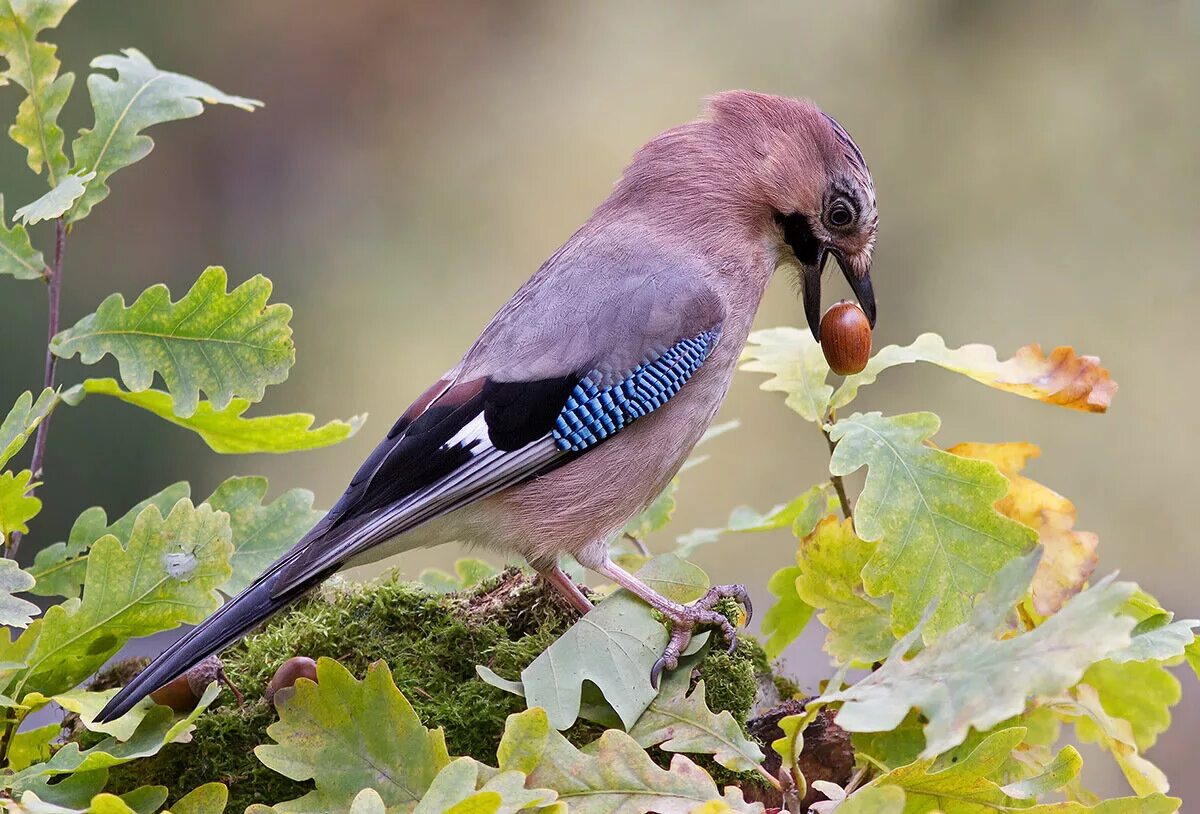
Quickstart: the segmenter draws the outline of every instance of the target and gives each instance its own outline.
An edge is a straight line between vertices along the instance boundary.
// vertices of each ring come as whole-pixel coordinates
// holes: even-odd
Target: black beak
[[[828,252],[824,247],[820,247],[814,263],[801,263],[802,275],[802,295],[806,319],[815,340],[820,342],[821,302],[821,279],[828,256]]]
[[[822,246],[817,250],[815,262],[809,263],[801,263],[802,275],[803,301],[806,319],[814,338],[820,342],[821,302],[821,279],[829,254],[834,253],[846,279],[865,314],[872,329],[876,325],[877,311],[869,267],[859,272],[838,253]]]

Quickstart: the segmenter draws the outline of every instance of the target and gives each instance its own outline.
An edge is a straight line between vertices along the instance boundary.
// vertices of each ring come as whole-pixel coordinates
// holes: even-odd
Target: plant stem
[[[841,476],[831,474],[831,480],[836,492],[844,519],[852,519],[852,508],[846,492],[844,483]],[[819,427],[826,440],[831,456],[837,446],[823,424]],[[831,410],[827,418],[828,424],[836,423],[836,414]]]
[[[43,388],[53,388],[55,384],[57,357],[50,349],[50,342],[59,331],[61,283],[65,246],[68,227],[65,219],[60,217],[56,222],[56,238],[52,264],[43,272],[47,285],[48,302],[47,347],[45,359]],[[48,432],[52,416],[52,411],[46,415],[38,426],[30,468],[32,472],[30,494],[32,495],[43,474]],[[4,556],[15,559],[22,535],[16,531],[6,543]]]

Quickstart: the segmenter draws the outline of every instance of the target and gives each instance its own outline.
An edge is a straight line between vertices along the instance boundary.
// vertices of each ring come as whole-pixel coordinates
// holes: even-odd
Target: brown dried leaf
[[[835,408],[848,404],[857,394],[859,387],[872,383],[882,371],[897,365],[925,361],[959,373],[991,387],[1054,405],[1091,412],[1105,412],[1118,387],[1097,357],[1076,354],[1072,347],[1057,347],[1047,356],[1038,344],[1023,346],[1011,359],[1000,361],[993,347],[982,344],[968,344],[956,349],[949,348],[938,334],[925,333],[908,346],[891,345],[883,348],[872,358],[863,372],[847,378],[834,394],[832,403]]]
[[[990,461],[1008,478],[1010,486],[1007,495],[996,504],[996,509],[1003,514],[1036,530],[1045,552],[1033,579],[1033,599],[1038,614],[1049,615],[1057,612],[1068,599],[1080,591],[1096,567],[1098,538],[1095,534],[1073,529],[1077,516],[1076,508],[1071,501],[1047,487],[1021,474],[1030,459],[1040,456],[1040,449],[1032,443],[963,443],[948,449],[951,454]]]

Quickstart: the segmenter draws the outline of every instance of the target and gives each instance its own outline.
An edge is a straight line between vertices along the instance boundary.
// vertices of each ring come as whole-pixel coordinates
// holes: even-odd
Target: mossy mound
[[[391,578],[360,586],[334,582],[271,621],[222,655],[229,679],[246,697],[240,708],[226,691],[197,722],[192,743],[167,746],[158,756],[113,768],[109,788],[120,793],[145,784],[159,784],[183,791],[217,779],[230,788],[229,811],[239,812],[252,802],[272,803],[297,797],[311,789],[311,784],[292,781],[266,768],[255,758],[252,747],[271,741],[265,729],[278,718],[273,707],[262,694],[276,667],[291,656],[333,657],[360,677],[372,661],[383,660],[390,666],[395,681],[428,727],[443,727],[450,754],[471,756],[492,764],[507,715],[524,709],[524,700],[482,682],[475,673],[476,664],[486,665],[505,678],[512,679],[578,618],[553,592],[517,569],[510,569],[468,592],[438,595],[417,584]],[[700,667],[711,709],[728,710],[743,723],[763,690],[773,695],[774,682],[759,645],[745,637],[733,655],[713,650]],[[588,743],[600,733],[597,727],[584,723],[565,733],[576,744]]]

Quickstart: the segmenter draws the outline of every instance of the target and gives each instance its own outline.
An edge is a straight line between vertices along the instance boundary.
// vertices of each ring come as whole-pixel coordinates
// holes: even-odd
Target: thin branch
[[[837,475],[831,475],[831,480],[836,492],[844,519],[852,519],[852,511],[851,504],[848,498],[842,477]],[[836,446],[827,430],[822,424],[821,430],[827,442],[831,456]],[[831,412],[828,418],[830,423],[837,421],[835,415]]]
[[[53,262],[44,272],[48,297],[47,347],[45,359],[43,388],[53,388],[55,384],[57,357],[50,349],[50,342],[59,331],[61,282],[66,239],[68,229],[65,219],[60,217],[56,222],[56,235]],[[30,468],[32,472],[31,483],[36,485],[28,492],[32,495],[37,485],[42,480],[48,433],[53,411],[41,420],[36,433],[33,454]],[[20,544],[22,535],[17,531],[6,544],[5,556],[14,559]]]

